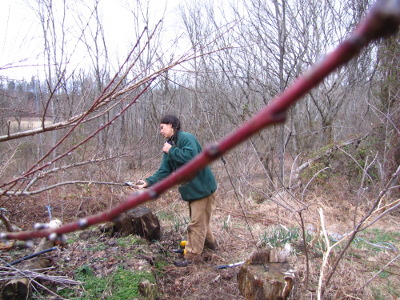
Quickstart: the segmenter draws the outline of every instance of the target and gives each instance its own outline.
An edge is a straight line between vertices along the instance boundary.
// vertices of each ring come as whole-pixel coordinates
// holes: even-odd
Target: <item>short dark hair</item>
[[[166,115],[160,119],[160,124],[171,124],[173,128],[177,131],[179,131],[181,127],[181,124],[179,119],[174,115]]]

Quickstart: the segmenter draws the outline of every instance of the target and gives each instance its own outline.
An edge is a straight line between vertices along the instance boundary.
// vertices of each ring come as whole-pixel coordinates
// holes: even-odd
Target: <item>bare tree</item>
[[[399,66],[399,62],[398,58],[400,49],[399,45],[400,35],[398,34],[383,42],[379,47],[378,51],[379,63],[374,86],[373,91],[374,96],[370,101],[370,106],[373,110],[382,124],[379,129],[382,139],[382,155],[379,168],[382,179],[384,183],[390,175],[400,163],[400,130],[399,126],[400,114],[400,89],[397,83],[400,79]]]
[[[71,17],[70,13],[74,13],[76,8],[65,1],[60,6],[53,6],[54,3],[39,1],[37,8],[32,7],[38,14],[43,30],[46,66],[46,85],[37,86],[36,100],[41,104],[35,115],[37,120],[35,128],[26,128],[19,131],[10,131],[10,125],[6,125],[5,132],[0,138],[0,142],[15,142],[18,148],[19,141],[27,141],[38,136],[44,139],[40,146],[43,151],[40,156],[35,157],[29,156],[29,161],[18,176],[14,176],[11,167],[16,160],[15,152],[3,152],[5,161],[3,181],[0,185],[3,203],[13,196],[34,194],[61,184],[54,181],[54,173],[66,173],[66,169],[87,169],[88,182],[93,181],[95,172],[86,167],[90,165],[126,156],[115,144],[109,147],[105,141],[118,141],[118,136],[113,129],[107,132],[107,128],[113,128],[123,115],[135,105],[138,99],[150,94],[149,92],[157,82],[158,78],[167,71],[193,57],[193,52],[183,53],[165,65],[160,62],[153,45],[160,45],[156,38],[160,33],[160,22],[154,24],[153,28],[147,27],[145,23],[141,29],[136,28],[136,40],[114,74],[109,78],[106,41],[102,27],[102,22],[98,9],[98,1],[94,1],[93,7],[83,6],[89,10],[88,19],[83,19],[85,15],[79,15],[78,30],[79,35],[75,46],[67,43],[73,30],[67,27],[66,19]],[[76,68],[72,63],[75,52],[66,49],[78,49],[82,40],[93,65],[94,77]],[[140,142],[144,134],[133,136],[135,147],[141,147]],[[47,188],[40,187],[40,182],[44,183],[51,174],[53,179],[46,183]],[[105,135],[96,144],[94,138],[101,134]],[[78,180],[66,178],[65,185]],[[144,115],[137,120],[146,119]],[[136,115],[141,115],[140,109]],[[24,106],[23,101],[19,105]],[[134,132],[137,128],[131,128]]]

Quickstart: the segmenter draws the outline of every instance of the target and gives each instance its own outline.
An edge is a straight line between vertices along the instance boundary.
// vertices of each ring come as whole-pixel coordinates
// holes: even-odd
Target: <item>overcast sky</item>
[[[37,7],[37,0],[2,0],[2,7],[0,11],[0,25],[2,29],[0,32],[0,76],[6,76],[13,79],[20,79],[24,78],[29,81],[32,76],[40,75],[44,67],[33,66],[38,64],[43,57],[43,42],[41,25],[33,7]],[[132,16],[126,9],[126,0],[100,0],[101,13],[103,17],[109,49],[111,53],[127,49],[129,43],[132,43],[126,33],[126,28],[133,26],[132,21]],[[177,18],[177,6],[186,0],[148,0],[152,9],[152,20],[155,24],[165,13],[166,22],[165,26],[170,27]],[[76,3],[76,1],[67,1],[66,4]],[[61,3],[64,1],[59,0],[52,3]],[[14,68],[7,68],[12,64]],[[83,9],[78,12],[85,13]]]

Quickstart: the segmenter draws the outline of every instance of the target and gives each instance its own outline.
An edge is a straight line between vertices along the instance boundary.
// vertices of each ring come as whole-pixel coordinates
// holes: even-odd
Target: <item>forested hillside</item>
[[[31,55],[0,65],[0,202],[2,226],[0,231],[11,231],[10,224],[27,231],[53,217],[68,223],[111,209],[125,200],[132,190],[123,183],[145,178],[157,169],[160,163],[163,140],[159,133],[159,120],[165,114],[175,114],[181,119],[183,130],[194,133],[203,146],[219,141],[248,121],[350,35],[375,3],[367,0],[337,1],[300,0],[286,1],[249,0],[235,1],[182,1],[176,8],[172,19],[166,12],[159,21],[151,13],[158,1],[128,1],[124,5],[137,26],[120,29],[131,37],[129,45],[119,45],[119,53],[111,52],[111,34],[102,19],[102,0],[85,1],[61,1],[65,5],[36,0],[24,5],[35,14],[40,32],[23,46],[29,49],[39,38],[44,48],[38,49],[38,71],[19,78],[11,78],[5,71],[15,68],[23,70]],[[392,245],[379,253],[380,260],[373,265],[351,265],[348,259],[357,236],[374,240],[373,229],[398,239],[400,195],[400,35],[398,31],[388,37],[373,41],[346,64],[337,69],[290,107],[283,124],[275,124],[258,132],[211,164],[219,185],[214,228],[220,238],[219,264],[227,261],[231,250],[236,261],[245,260],[245,255],[258,247],[272,246],[268,238],[283,227],[298,230],[295,269],[299,270],[295,299],[386,299],[399,299],[398,283],[381,289],[372,284],[385,271],[388,277],[399,275],[398,241],[384,240]],[[164,247],[173,246],[165,240],[183,237],[182,224],[186,222],[176,187],[148,203],[165,225]],[[177,282],[160,276],[162,299],[176,299],[184,295],[170,286]],[[235,275],[226,276],[229,289],[214,299],[243,299],[233,290]],[[354,284],[338,280],[346,273],[343,264],[352,270]],[[366,259],[375,255],[365,251],[354,254]],[[190,280],[194,279],[186,274],[175,275]],[[334,233],[340,234],[340,238],[327,238]],[[400,3],[393,0],[398,10]]]

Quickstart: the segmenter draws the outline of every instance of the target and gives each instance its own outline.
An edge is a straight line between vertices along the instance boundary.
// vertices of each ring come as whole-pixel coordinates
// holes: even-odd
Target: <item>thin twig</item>
[[[400,258],[400,254],[398,255],[391,260],[377,272],[363,285],[362,289],[363,289],[373,280],[386,268],[396,260]]]
[[[302,211],[299,211],[298,213],[301,221],[301,225],[302,235],[304,250],[306,261],[306,268],[305,281],[305,285],[303,290],[305,291],[308,289],[309,281],[310,268],[309,265],[310,262],[309,257],[308,246],[306,238],[306,234],[305,225],[303,217]]]
[[[326,246],[326,250],[323,255],[323,259],[322,264],[320,270],[317,293],[317,300],[321,300],[324,292],[324,286],[323,282],[324,276],[324,271],[327,266],[329,257],[331,252],[332,248],[329,241],[328,235],[325,228],[325,222],[322,208],[320,208],[319,211],[321,223],[321,225]]]

